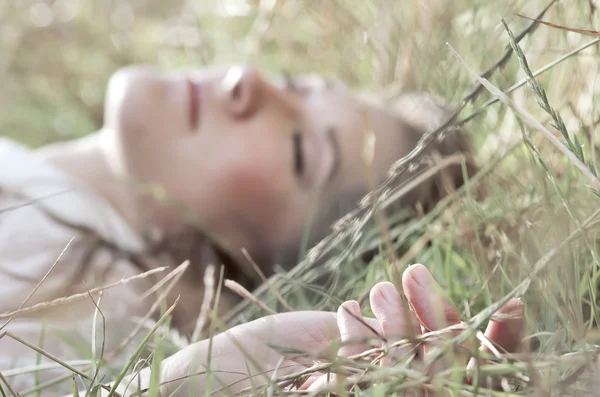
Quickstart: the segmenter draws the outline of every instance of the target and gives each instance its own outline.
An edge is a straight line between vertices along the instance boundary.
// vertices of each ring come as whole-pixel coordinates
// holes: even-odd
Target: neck
[[[37,150],[35,155],[79,180],[85,187],[107,200],[135,231],[142,233],[158,225],[152,225],[149,220],[143,214],[148,213],[144,209],[149,205],[144,198],[116,176],[108,161],[102,132],[98,132],[85,137],[71,141],[52,144]]]

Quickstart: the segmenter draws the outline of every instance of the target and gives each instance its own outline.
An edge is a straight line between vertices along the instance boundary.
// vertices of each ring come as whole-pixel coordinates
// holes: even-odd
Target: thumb
[[[343,303],[339,308],[337,314],[337,322],[340,334],[342,345],[339,350],[338,355],[342,357],[348,357],[365,351],[368,347],[367,340],[376,337],[381,334],[381,329],[378,323],[370,319],[365,319],[362,317],[359,304],[354,299]],[[310,378],[303,384],[300,390],[306,390],[314,392],[321,391],[340,380],[339,376],[335,374],[330,374]]]
[[[524,304],[518,299],[511,299],[498,311],[496,315],[499,319],[491,319],[484,334],[485,338],[479,350],[487,353],[491,353],[495,350],[501,353],[505,352],[514,353],[519,349],[524,325]],[[477,366],[477,360],[474,356],[468,363],[467,370],[469,376],[473,376]],[[495,378],[491,380],[491,388],[496,388],[500,386],[500,379]],[[485,381],[482,379],[479,383],[483,385]]]

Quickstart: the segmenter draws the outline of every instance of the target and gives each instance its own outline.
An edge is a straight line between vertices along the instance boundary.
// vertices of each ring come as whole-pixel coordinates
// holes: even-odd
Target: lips
[[[190,126],[192,130],[196,130],[199,124],[200,110],[200,93],[199,86],[195,83],[189,79],[187,81],[188,86],[189,98],[190,98],[189,103],[190,108],[189,111],[189,118]]]

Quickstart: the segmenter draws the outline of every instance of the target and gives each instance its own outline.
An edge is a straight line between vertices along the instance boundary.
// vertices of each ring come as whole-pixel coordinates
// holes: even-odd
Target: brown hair
[[[479,169],[476,163],[470,140],[464,129],[450,125],[438,138],[427,147],[426,152],[429,161],[417,168],[412,174],[416,174],[434,166],[444,158],[455,156],[456,160],[443,167],[423,184],[419,185],[407,199],[405,204],[414,205],[418,203],[428,210],[432,208],[451,191],[460,187],[465,183],[465,175],[471,178]],[[405,93],[393,99],[391,105],[392,109],[408,127],[412,147],[416,147],[423,135],[436,130],[443,125],[452,114],[452,111],[442,99],[434,95],[419,93]],[[463,161],[465,167],[463,171]]]

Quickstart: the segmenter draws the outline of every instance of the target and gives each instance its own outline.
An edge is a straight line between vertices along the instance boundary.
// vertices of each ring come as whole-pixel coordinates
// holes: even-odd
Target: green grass
[[[468,184],[445,199],[428,215],[382,227],[375,216],[373,196],[354,212],[291,273],[279,273],[269,285],[254,292],[256,298],[275,311],[285,310],[275,289],[293,309],[335,310],[343,300],[359,298],[365,313],[369,313],[366,293],[377,281],[390,280],[412,263],[425,263],[460,309],[463,317],[482,329],[494,310],[511,296],[521,296],[526,306],[526,339],[533,351],[520,354],[513,363],[503,359],[486,369],[519,386],[512,394],[479,390],[486,395],[576,395],[577,371],[599,347],[597,296],[599,272],[597,156],[598,116],[598,38],[541,25],[519,38],[532,22],[514,14],[536,17],[549,3],[539,0],[501,2],[432,0],[418,13],[415,2],[333,0],[326,2],[277,1],[275,8],[239,17],[197,13],[181,4],[133,11],[136,28],[124,33],[110,24],[110,11],[86,4],[78,18],[62,26],[74,39],[65,43],[54,38],[58,26],[38,30],[27,25],[27,8],[14,2],[12,24],[21,34],[15,39],[24,50],[13,54],[9,67],[0,71],[0,135],[9,135],[36,146],[52,140],[71,138],[98,127],[103,84],[117,66],[142,60],[170,67],[250,61],[272,72],[301,73],[315,71],[344,80],[356,88],[385,93],[407,90],[429,91],[445,97],[459,109],[458,118],[472,136],[482,170]],[[143,348],[149,349],[153,368],[180,343],[156,324],[124,368],[107,368],[100,352],[94,352],[91,366],[76,372],[78,380],[85,380],[90,396],[99,390],[96,382],[108,380],[97,373],[99,365],[114,381],[130,372]],[[345,362],[347,366],[366,369],[366,378],[378,381],[376,386],[356,393],[365,396],[395,395],[410,385],[433,381],[414,374]],[[586,2],[552,4],[542,19],[562,26],[599,31],[598,12]],[[179,22],[199,29],[202,47],[187,47],[153,39],[155,32],[166,34],[177,22],[165,17],[182,14],[190,18]],[[228,316],[228,326],[267,314],[260,308],[247,302]],[[441,382],[448,395],[470,395],[475,389],[449,377]],[[367,265],[361,259],[364,252],[384,246],[387,240],[394,252],[382,250]],[[421,155],[417,151],[394,167],[396,177]],[[43,71],[34,68],[34,58],[53,55]],[[11,395],[10,380],[0,379],[0,395]],[[475,76],[485,73],[487,86],[481,86]],[[44,384],[29,392],[44,395]],[[156,395],[157,379],[153,377],[151,395]],[[325,277],[327,289],[314,284]],[[435,139],[435,133],[424,137],[423,144]],[[0,28],[10,23],[0,19]]]

